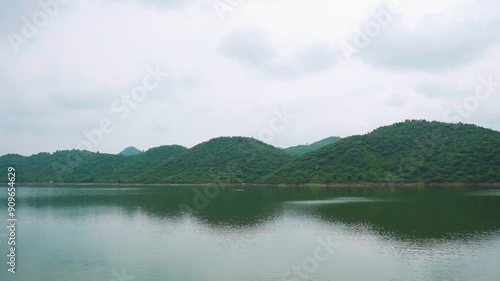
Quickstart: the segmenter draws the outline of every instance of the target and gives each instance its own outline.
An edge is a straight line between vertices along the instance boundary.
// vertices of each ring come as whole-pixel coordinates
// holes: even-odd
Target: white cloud
[[[114,114],[109,110],[112,102],[141,82],[147,65],[159,65],[173,75],[151,94],[125,121],[116,123],[116,128],[96,150],[115,153],[130,145],[146,149],[153,146],[174,143],[189,146],[218,135],[241,135],[257,137],[260,130],[268,124],[274,109],[286,106],[297,118],[282,132],[276,133],[271,144],[285,146],[315,141],[331,135],[345,136],[368,132],[376,127],[409,118],[440,119],[446,107],[460,101],[475,86],[478,76],[490,74],[498,76],[498,39],[499,5],[497,1],[416,1],[405,9],[392,25],[357,57],[350,61],[342,60],[338,48],[340,43],[352,37],[356,29],[372,17],[371,13],[382,5],[380,0],[365,0],[353,2],[324,0],[249,0],[236,7],[225,21],[220,20],[210,1],[181,1],[167,2],[148,0],[127,1],[73,0],[16,54],[7,39],[8,32],[21,32],[23,15],[29,18],[40,9],[36,2],[7,2],[0,4],[0,31],[3,35],[0,44],[0,80],[3,102],[0,112],[1,155],[7,153],[31,154],[41,151],[53,151],[76,145],[82,138],[82,131],[94,128],[102,118]],[[477,124],[499,129],[497,108],[500,104],[500,96],[494,95],[468,120]]]
[[[280,56],[280,50],[275,49],[272,45],[266,33],[258,29],[245,27],[232,32],[227,37],[223,39],[220,49],[222,54],[228,57],[239,61],[243,64],[262,72],[267,73],[277,78],[288,79],[297,79],[304,75],[314,73],[325,71],[334,65],[341,54],[329,44],[324,42],[316,42],[305,49],[299,51],[286,57]]]

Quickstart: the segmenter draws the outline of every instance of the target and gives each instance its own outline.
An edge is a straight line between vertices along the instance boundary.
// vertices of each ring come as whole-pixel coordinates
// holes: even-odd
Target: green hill
[[[27,157],[11,153],[0,157],[0,170],[6,171],[9,166],[15,167],[17,183],[169,183],[173,184],[224,183],[262,183],[271,184],[286,183],[291,184],[314,183],[328,184],[333,183],[413,183],[417,182],[432,183],[500,183],[500,132],[471,125],[421,121],[408,121],[377,129],[365,135],[349,137],[302,155],[293,156],[281,149],[274,147],[252,138],[238,137],[222,137],[213,139],[190,148],[174,145],[156,147],[136,155],[126,156],[75,150],[50,153],[40,153]]]
[[[388,126],[382,127],[366,135],[349,137],[293,160],[281,168],[261,180],[266,183],[348,183],[371,182],[380,183],[431,182],[435,183],[448,182],[462,182],[466,183],[481,182],[500,182],[500,132],[490,130],[471,125],[421,121],[408,121]]]
[[[16,178],[18,182],[69,182],[73,183],[100,182],[112,182],[115,169],[123,165],[127,157],[119,155],[95,153],[86,151],[70,150],[72,151],[58,151],[52,154],[48,153],[40,153],[27,157],[16,155],[8,155],[0,157],[0,168],[5,169],[9,166],[16,168]]]
[[[144,174],[156,169],[189,150],[185,147],[176,145],[169,145],[167,146],[163,146],[152,148],[140,154],[128,157],[127,158],[122,166],[116,169],[115,174],[116,182],[133,183],[147,182]]]
[[[120,155],[127,156],[131,156],[136,155],[141,153],[143,152],[135,147],[131,146],[126,148],[118,154]]]
[[[285,148],[284,151],[290,155],[299,156],[307,153],[321,148],[330,144],[332,144],[342,139],[339,137],[330,137],[308,145],[301,145]]]
[[[190,149],[175,145],[157,147],[136,155],[128,156],[97,153],[76,150],[66,151],[59,151],[55,153],[41,153],[27,157],[11,154],[0,157],[0,168],[6,170],[8,166],[14,166],[18,172],[17,177],[18,182],[43,183],[159,183],[232,183],[255,182],[288,162],[291,157],[279,149],[252,138],[234,137],[221,137],[200,144]]]
[[[190,149],[183,154],[178,156],[163,164],[156,167],[141,175],[139,182],[185,183],[251,183],[256,182],[262,177],[277,169],[289,161],[290,157],[280,149],[274,147],[252,138],[238,137],[219,137],[200,144]]]

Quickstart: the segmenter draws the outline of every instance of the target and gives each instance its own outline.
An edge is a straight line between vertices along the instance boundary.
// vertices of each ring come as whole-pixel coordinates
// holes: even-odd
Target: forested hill
[[[435,183],[448,182],[500,182],[500,132],[495,131],[471,125],[421,121],[407,121],[389,126],[382,127],[366,135],[349,137],[293,160],[261,181],[267,183],[337,183],[370,182],[380,183],[407,182],[431,182]]]
[[[151,149],[143,153],[129,156],[98,153],[77,150],[65,151],[59,151],[55,153],[41,153],[27,157],[11,154],[0,157],[0,168],[6,170],[9,165],[16,168],[18,182],[35,183],[152,183],[246,183],[256,182],[264,176],[274,171],[289,161],[291,157],[280,149],[251,138],[237,137],[220,137],[200,144],[190,149],[180,146],[164,146]]]
[[[500,182],[500,132],[471,125],[421,121],[407,121],[377,129],[366,135],[349,137],[304,154],[293,156],[281,149],[269,145],[255,139],[242,137],[222,137],[213,139],[191,148],[173,145],[157,147],[135,155],[126,156],[74,150],[51,153],[41,153],[27,157],[11,154],[0,157],[0,169],[5,171],[10,166],[16,167],[17,183],[194,183],[236,183],[291,184],[314,183],[328,184],[339,183],[412,183],[416,182],[439,183],[475,183]]]
[[[138,176],[136,180],[142,182],[185,183],[255,183],[264,176],[276,170],[289,161],[291,157],[280,149],[269,145],[252,138],[236,137],[221,137],[200,144],[190,149],[185,153],[162,164],[151,168],[145,173]]]

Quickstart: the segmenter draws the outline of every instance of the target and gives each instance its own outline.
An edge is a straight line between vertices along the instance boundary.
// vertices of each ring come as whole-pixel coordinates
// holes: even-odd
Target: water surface
[[[7,273],[7,227],[0,228],[0,249],[1,257],[0,280],[52,281],[63,280],[121,281],[134,280],[244,281],[249,280],[330,280],[353,281],[359,280],[494,281],[500,280],[500,190],[469,188],[287,188],[227,187],[218,189],[199,187],[35,187],[17,187],[18,204],[18,261],[15,275]],[[0,202],[3,207],[7,204],[7,189],[0,188]],[[0,210],[0,217],[7,226],[7,212],[5,207]],[[321,253],[321,260],[314,256]]]

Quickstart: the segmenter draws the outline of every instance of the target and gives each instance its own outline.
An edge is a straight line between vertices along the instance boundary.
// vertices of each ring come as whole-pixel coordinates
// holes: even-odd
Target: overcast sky
[[[216,136],[246,136],[258,138],[279,147],[310,143],[329,136],[347,136],[366,133],[378,127],[407,119],[421,119],[471,123],[500,131],[500,2],[496,0],[410,0],[390,3],[374,0],[341,1],[327,0],[84,0],[51,0],[35,1],[9,0],[0,3],[0,82],[2,98],[0,109],[0,154],[17,153],[24,155],[65,149],[80,148],[115,154],[130,145],[143,149],[169,144],[178,144],[190,147]]]

